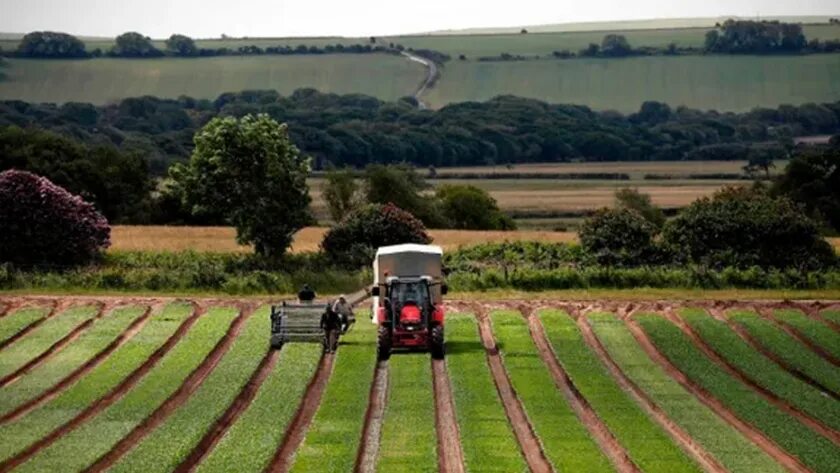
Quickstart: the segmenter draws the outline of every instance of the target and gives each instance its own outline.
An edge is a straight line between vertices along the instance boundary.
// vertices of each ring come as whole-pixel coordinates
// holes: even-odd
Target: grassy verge
[[[434,472],[438,471],[437,450],[437,441],[434,412],[435,408],[430,359],[427,353],[407,354],[398,353],[389,360],[389,390],[383,423],[377,471],[385,473],[406,471],[419,472]]]
[[[0,343],[7,340],[24,328],[42,317],[47,313],[48,309],[44,308],[23,308],[13,312],[0,319]]]
[[[732,473],[751,473],[756,471],[781,473],[785,470],[754,444],[743,436],[699,401],[649,358],[623,323],[611,314],[592,314],[587,317],[597,337],[611,357],[620,367],[624,374],[649,395],[662,410]]]
[[[166,341],[191,312],[189,304],[170,304],[159,314],[153,316],[142,330],[125,345],[116,350],[112,355],[78,382],[54,399],[16,421],[0,426],[0,460],[6,460],[27,446],[41,438],[54,429],[70,420],[95,401],[107,393],[138,367],[157,349]]]
[[[269,311],[267,307],[256,311],[245,323],[238,337],[213,371],[195,393],[168,419],[148,436],[135,448],[109,470],[114,472],[153,471],[165,472],[174,470],[189,454],[215,420],[223,414],[249,379],[268,349],[268,334],[270,330]]]
[[[0,360],[0,377],[7,376],[46,350],[52,345],[67,335],[73,328],[94,316],[96,309],[90,305],[68,309],[48,320],[26,336],[3,350]]]
[[[775,318],[783,323],[790,325],[810,340],[815,343],[835,357],[840,358],[840,334],[833,331],[822,322],[810,318],[798,310],[778,310],[774,312]]]
[[[630,458],[645,472],[701,471],[668,436],[618,385],[595,355],[588,347],[574,321],[567,314],[556,311],[542,311],[539,316],[558,359],[580,391],[617,439],[627,450]]]
[[[528,471],[497,392],[487,363],[484,349],[479,339],[477,324],[472,315],[448,315],[446,324],[447,352],[447,364],[461,437],[464,460],[467,471],[476,472],[494,472],[507,473]]]
[[[494,333],[512,384],[518,395],[550,462],[560,471],[612,471],[612,466],[572,410],[564,397],[555,385],[547,369],[544,365],[531,338],[527,325],[521,315],[515,312],[497,312],[492,315]]]
[[[143,313],[144,308],[135,306],[118,309],[98,322],[70,345],[40,366],[28,373],[17,382],[3,389],[0,398],[0,412],[5,413],[40,394],[81,366],[115,340],[138,317]]]
[[[840,455],[840,448],[791,417],[783,413],[759,396],[751,389],[730,376],[695,347],[689,339],[674,325],[660,316],[640,313],[636,318],[660,351],[685,374],[722,402],[738,416],[761,430],[781,447],[797,457],[813,471],[826,472],[840,471],[840,465],[836,460]]]
[[[321,349],[319,345],[313,344],[294,343],[283,347],[278,363],[275,368],[263,383],[255,398],[246,410],[199,466],[197,472],[262,471],[268,465],[282,439],[288,425],[295,413],[309,381],[315,372],[320,358]]]
[[[139,383],[123,398],[74,431],[63,437],[21,466],[19,471],[77,471],[91,464],[147,417],[180,386],[183,381],[210,352],[218,340],[224,335],[236,313],[230,309],[211,309],[196,324],[179,344]]]
[[[817,390],[795,377],[755,350],[742,340],[722,322],[717,321],[702,310],[688,309],[682,311],[682,317],[714,351],[758,384],[815,418],[822,419],[827,425],[840,430],[840,404],[826,397]]]
[[[342,337],[334,368],[317,413],[309,427],[304,441],[298,449],[292,471],[306,472],[313,471],[352,471],[360,443],[368,402],[368,393],[372,383],[376,360],[376,326],[368,321],[366,316],[360,316],[359,321],[349,333]]]
[[[746,329],[761,345],[781,358],[786,362],[808,376],[834,392],[840,393],[840,368],[834,366],[796,340],[785,333],[771,322],[764,319],[754,312],[740,311],[735,311],[730,314],[731,319]]]

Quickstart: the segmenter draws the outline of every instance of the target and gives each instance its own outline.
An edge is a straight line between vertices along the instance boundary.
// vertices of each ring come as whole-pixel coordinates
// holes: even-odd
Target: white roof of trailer
[[[406,253],[420,253],[442,255],[443,253],[441,246],[431,245],[409,244],[402,244],[400,245],[387,246],[378,248],[376,256]]]

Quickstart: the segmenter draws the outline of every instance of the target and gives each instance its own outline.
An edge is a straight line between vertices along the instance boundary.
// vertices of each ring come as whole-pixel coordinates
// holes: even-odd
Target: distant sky
[[[638,19],[734,16],[840,15],[840,0],[581,0],[573,1],[549,0],[288,0],[0,0],[0,32],[26,32],[36,30],[55,30],[90,36],[113,36],[132,29],[156,38],[168,37],[174,31],[196,37],[217,37],[224,33],[230,36],[354,36],[385,35],[450,29]]]

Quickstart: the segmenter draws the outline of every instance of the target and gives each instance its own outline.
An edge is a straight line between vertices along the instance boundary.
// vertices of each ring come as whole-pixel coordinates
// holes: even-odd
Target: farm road
[[[414,96],[418,103],[418,107],[421,109],[429,109],[428,105],[422,100],[422,96],[434,85],[439,73],[437,64],[433,61],[427,59],[413,54],[409,52],[403,51],[401,54],[410,60],[416,62],[423,64],[427,69],[427,75],[424,81],[415,92]]]

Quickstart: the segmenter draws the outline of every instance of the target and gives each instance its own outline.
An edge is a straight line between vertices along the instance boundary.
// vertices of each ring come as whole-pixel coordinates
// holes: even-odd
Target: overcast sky
[[[529,25],[589,21],[607,21],[631,19],[737,16],[840,15],[840,1],[836,0],[586,0],[571,1],[553,0],[415,0],[79,0],[0,0],[0,32],[26,32],[36,30],[53,30],[92,36],[113,36],[132,29],[156,38],[166,37],[175,32],[197,37],[217,37],[224,33],[230,36],[304,36],[325,35],[356,36],[381,35],[476,27]]]

